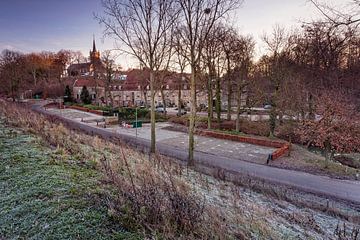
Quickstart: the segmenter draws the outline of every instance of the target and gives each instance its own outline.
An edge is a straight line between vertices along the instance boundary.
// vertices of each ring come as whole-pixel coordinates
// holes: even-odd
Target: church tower
[[[90,59],[91,63],[95,63],[100,62],[100,52],[96,50],[95,37],[93,37],[93,48],[91,52],[90,50]]]

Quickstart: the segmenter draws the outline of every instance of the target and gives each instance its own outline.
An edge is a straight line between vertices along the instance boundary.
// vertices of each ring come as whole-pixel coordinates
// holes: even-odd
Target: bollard
[[[270,164],[269,163],[272,159],[272,154],[269,154],[267,160],[266,164]]]

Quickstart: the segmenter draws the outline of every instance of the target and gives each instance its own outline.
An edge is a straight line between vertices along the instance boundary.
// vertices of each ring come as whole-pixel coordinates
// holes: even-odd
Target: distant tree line
[[[20,93],[27,93],[29,98],[31,94],[39,93],[48,94],[55,96],[61,96],[64,92],[64,78],[67,66],[71,63],[78,63],[85,60],[80,51],[62,50],[56,53],[52,52],[31,53],[25,54],[17,51],[5,50],[0,54],[0,84],[3,86],[0,90],[0,94],[15,98],[19,96]]]

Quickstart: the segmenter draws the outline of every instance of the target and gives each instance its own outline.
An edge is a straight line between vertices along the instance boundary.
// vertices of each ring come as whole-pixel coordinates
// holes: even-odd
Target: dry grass
[[[234,235],[232,229],[222,224],[224,217],[215,209],[208,206],[204,196],[200,194],[182,177],[184,171],[183,167],[159,156],[154,156],[150,159],[144,155],[120,143],[116,145],[96,137],[92,137],[69,130],[56,120],[36,113],[20,105],[0,100],[0,113],[4,116],[8,124],[19,127],[29,132],[41,136],[44,142],[56,147],[58,151],[75,156],[79,164],[92,164],[104,174],[104,183],[109,184],[114,189],[113,194],[106,197],[110,215],[120,222],[122,226],[130,230],[143,233],[148,236],[163,237],[167,239],[187,239],[191,238],[206,239],[212,238],[217,239],[227,239]],[[240,236],[246,236],[242,232]]]
[[[90,136],[70,130],[54,119],[35,113],[21,105],[0,101],[0,114],[6,117],[8,123],[19,127],[42,137],[44,142],[56,147],[58,152],[63,152],[57,156],[69,154],[76,156],[77,164],[83,164],[97,169],[104,176],[101,184],[111,190],[107,195],[103,196],[101,201],[106,203],[109,215],[121,225],[131,231],[141,233],[147,238],[158,239],[289,239],[289,236],[299,236],[305,240],[313,235],[331,237],[335,236],[335,226],[331,229],[328,224],[340,221],[333,217],[322,214],[317,218],[317,212],[306,209],[297,209],[292,205],[279,199],[271,198],[214,178],[209,176],[200,174],[175,163],[171,160],[158,155],[150,157],[134,150],[121,143],[114,144],[97,137]],[[59,157],[53,161],[63,161],[68,158]],[[319,219],[324,222],[319,224]],[[345,234],[350,234],[348,229]]]

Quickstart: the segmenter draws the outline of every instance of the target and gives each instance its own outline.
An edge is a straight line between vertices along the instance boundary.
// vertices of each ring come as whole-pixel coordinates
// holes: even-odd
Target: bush
[[[81,101],[85,104],[90,104],[91,102],[91,97],[89,92],[86,87],[87,86],[83,86],[82,90],[81,91],[80,97]]]
[[[296,130],[297,129],[299,124],[296,122],[292,121],[288,121],[281,125],[278,125],[276,132],[276,136],[281,139],[288,141],[290,141],[293,143],[301,144],[301,140],[299,135]]]
[[[136,109],[134,108],[125,107],[119,109],[119,120],[134,120],[136,117]],[[147,109],[143,108],[139,108],[138,110],[137,108],[137,118],[140,119],[145,119],[150,118],[150,111]]]

